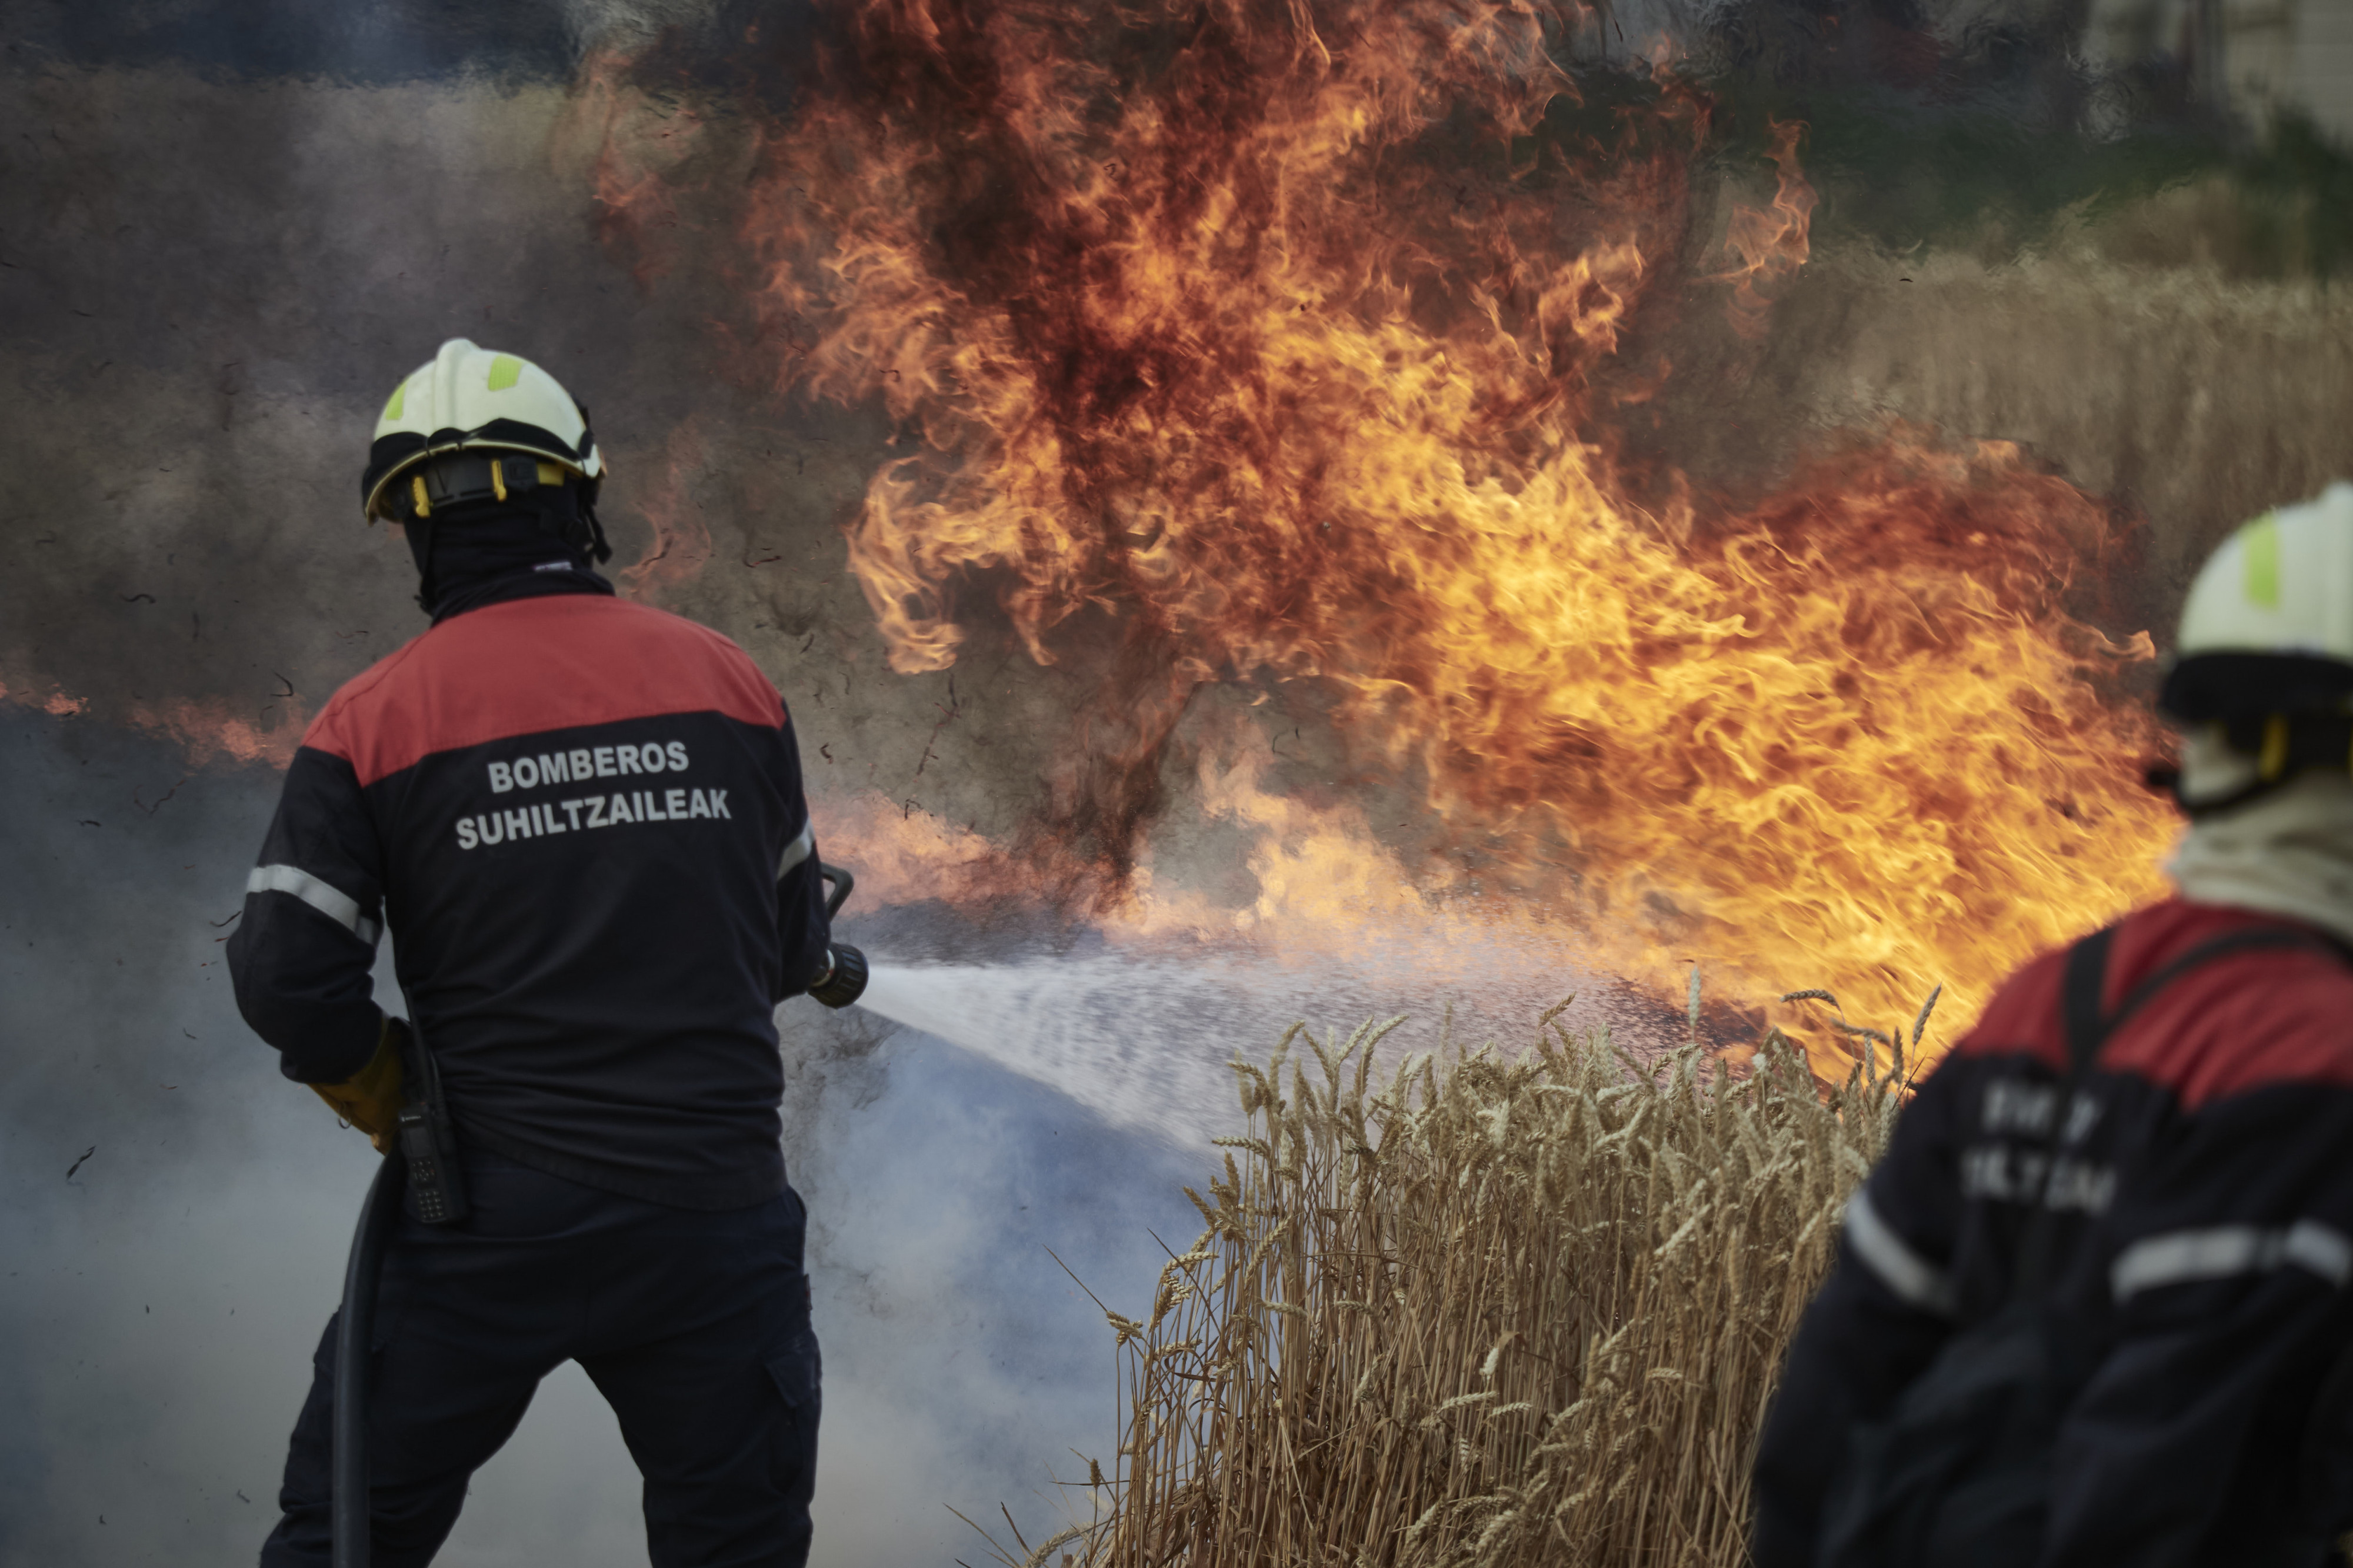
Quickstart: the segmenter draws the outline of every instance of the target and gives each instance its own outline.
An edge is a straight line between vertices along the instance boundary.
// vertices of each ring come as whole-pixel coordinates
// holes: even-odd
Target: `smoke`
[[[0,1479],[0,1557],[13,1563],[162,1560],[174,1539],[216,1545],[269,1510],[268,1433],[288,1426],[304,1345],[332,1305],[334,1232],[365,1173],[299,1108],[237,1016],[221,963],[223,926],[239,905],[234,844],[256,840],[271,804],[269,770],[188,769],[174,748],[91,725],[11,713],[0,727],[0,801],[20,830],[8,837],[0,995],[10,1048],[0,1062],[0,1164],[13,1195],[0,1222],[9,1274],[0,1375],[14,1408]]]

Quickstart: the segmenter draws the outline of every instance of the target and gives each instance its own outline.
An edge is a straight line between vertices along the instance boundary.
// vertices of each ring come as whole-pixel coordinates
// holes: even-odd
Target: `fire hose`
[[[365,1436],[366,1373],[385,1247],[409,1184],[411,1165],[418,1166],[421,1216],[428,1223],[449,1223],[464,1216],[464,1198],[455,1186],[454,1152],[432,1062],[416,1028],[411,1005],[412,1036],[418,1068],[409,1079],[422,1088],[422,1102],[404,1107],[400,1119],[399,1156],[384,1158],[369,1188],[350,1251],[337,1323],[332,1402],[331,1561],[332,1568],[370,1568],[371,1538]],[[864,987],[867,967],[862,952],[837,943],[828,952],[828,967],[815,984],[829,986],[827,1005],[847,1006]],[[832,887],[825,905],[829,922],[854,889],[855,879],[848,869],[819,863],[818,875]]]

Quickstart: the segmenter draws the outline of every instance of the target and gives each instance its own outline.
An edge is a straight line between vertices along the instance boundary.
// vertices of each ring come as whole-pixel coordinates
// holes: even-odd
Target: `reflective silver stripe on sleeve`
[[[1948,1317],[1957,1314],[1955,1292],[1946,1274],[1919,1256],[1879,1216],[1869,1200],[1867,1190],[1858,1189],[1846,1206],[1843,1218],[1844,1233],[1855,1254],[1893,1293],[1908,1304]]]
[[[776,875],[780,879],[792,868],[809,858],[814,849],[813,823],[806,824],[799,835],[786,847],[778,863]]]
[[[356,901],[322,879],[296,867],[280,864],[256,868],[248,879],[248,894],[274,891],[289,893],[346,928],[373,948],[381,933],[381,922],[364,916]]]
[[[2308,1219],[2299,1221],[2289,1228],[2283,1250],[2283,1261],[2298,1265],[2339,1289],[2353,1281],[2353,1241],[2333,1227]]]
[[[2111,1268],[2112,1293],[2119,1304],[2145,1289],[2269,1271],[2284,1264],[2294,1264],[2341,1289],[2353,1278],[2353,1242],[2334,1228],[2307,1218],[2285,1228],[2227,1226],[2168,1233],[2138,1240],[2120,1253]]]

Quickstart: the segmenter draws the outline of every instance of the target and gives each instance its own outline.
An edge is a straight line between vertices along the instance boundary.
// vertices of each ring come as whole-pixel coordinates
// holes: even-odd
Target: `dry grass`
[[[1736,1564],[1745,1560],[1749,1454],[1784,1345],[1830,1261],[1839,1205],[1881,1150],[1896,1097],[1866,1068],[1826,1096],[1786,1038],[1769,1037],[1745,1079],[1714,1084],[1696,1047],[1652,1067],[1554,1027],[1516,1060],[1486,1049],[1413,1054],[1377,1077],[1374,1048],[1396,1021],[1338,1040],[1294,1028],[1264,1068],[1237,1064],[1249,1133],[1230,1140],[1222,1174],[1196,1201],[1207,1226],[1191,1249],[1169,1261],[1142,1320],[1108,1312],[1121,1349],[1122,1443],[1113,1472],[1092,1489],[1100,1517],[1010,1561],[1120,1568],[1170,1565]]]

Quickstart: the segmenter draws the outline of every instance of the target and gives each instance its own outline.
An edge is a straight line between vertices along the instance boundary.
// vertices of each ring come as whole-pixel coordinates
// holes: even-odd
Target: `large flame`
[[[990,597],[1037,660],[1052,662],[1091,606],[1119,622],[1057,819],[1114,857],[1129,849],[1176,717],[1206,681],[1326,681],[1355,752],[1418,788],[1446,847],[1475,849],[1482,876],[1571,911],[1595,956],[1644,977],[1702,952],[1733,964],[1751,991],[1820,983],[1882,1019],[1943,981],[1967,1011],[2019,960],[2149,894],[2167,816],[2131,777],[2149,742],[2145,717],[2098,683],[2149,647],[2113,643],[2070,616],[2063,595],[2107,548],[2105,510],[2004,447],[1894,426],[1810,459],[1775,499],[1742,515],[1714,515],[1615,458],[1609,417],[1642,387],[1615,359],[1633,316],[1673,274],[1707,103],[1662,68],[1644,101],[1572,134],[1575,84],[1548,52],[1580,16],[1531,5],[1404,0],[1067,7],[872,0],[850,16],[829,68],[764,136],[744,221],[777,386],[881,404],[922,446],[873,476],[850,555],[899,670],[937,670],[956,659],[975,598]],[[1772,201],[1732,215],[1720,270],[1690,282],[1745,337],[1765,331],[1773,289],[1806,259],[1812,195],[1798,167],[1799,126],[1776,125]],[[1322,877],[1388,853],[1366,832],[1325,833]],[[607,200],[626,208],[647,181],[607,159]]]

